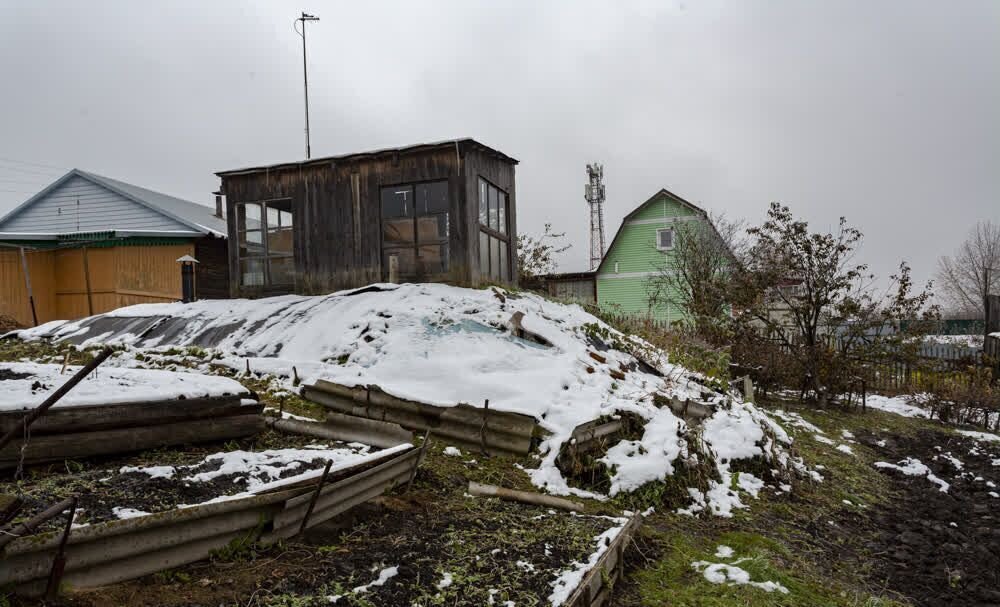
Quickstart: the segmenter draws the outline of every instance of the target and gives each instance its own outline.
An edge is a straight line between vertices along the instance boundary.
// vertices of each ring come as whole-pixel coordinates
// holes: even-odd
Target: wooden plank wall
[[[178,301],[182,298],[181,269],[176,259],[185,255],[194,255],[195,247],[193,243],[146,246],[129,246],[115,247],[117,275],[115,290],[118,296],[115,308],[142,303],[158,303]],[[93,273],[93,263],[91,269]]]
[[[448,275],[426,277],[430,281],[443,281],[463,285],[478,286],[478,172],[510,193],[512,239],[516,238],[516,207],[514,195],[514,166],[472,148],[445,146],[417,153],[391,154],[368,158],[223,177],[230,234],[236,234],[236,203],[291,198],[294,215],[294,249],[296,268],[295,293],[322,293],[365,285],[387,279],[381,256],[381,226],[380,189],[385,186],[447,179],[449,183],[450,209],[450,262]],[[259,296],[285,292],[289,289],[244,289],[239,286],[240,275],[237,257],[237,239],[229,239],[229,267],[231,279],[230,296]]]
[[[180,266],[174,261],[182,255],[194,253],[194,244],[89,248],[86,253],[90,272],[91,302],[94,315],[128,305],[177,301],[181,298]],[[90,315],[84,271],[84,250],[80,248],[27,252],[39,323],[60,319],[76,319]],[[31,326],[32,321],[20,256],[17,249],[2,249],[0,253],[0,313],[12,316],[22,325]]]
[[[198,299],[223,299],[229,297],[229,278],[228,251],[226,239],[220,238],[204,237],[195,241],[195,248],[194,257],[200,262],[196,266],[196,295]]]
[[[0,314],[9,315],[23,326],[32,326],[32,316],[29,303],[22,263],[19,249],[0,249]],[[56,319],[54,291],[54,256],[52,251],[26,251],[39,324]]]

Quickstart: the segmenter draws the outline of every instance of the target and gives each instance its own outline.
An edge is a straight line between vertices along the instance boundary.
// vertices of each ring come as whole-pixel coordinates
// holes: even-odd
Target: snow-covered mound
[[[250,396],[250,392],[237,381],[224,377],[182,372],[106,367],[102,366],[89,375],[55,404],[56,408],[93,405],[105,405],[233,395]],[[69,365],[63,374],[62,364],[0,363],[0,412],[35,408],[77,372],[82,367]]]
[[[689,424],[654,402],[654,395],[696,400],[718,406],[697,442],[719,453],[720,473],[726,474],[732,460],[775,454],[770,435],[789,441],[783,431],[751,405],[704,387],[695,373],[669,363],[666,355],[639,339],[619,333],[576,305],[557,304],[535,295],[461,288],[438,284],[379,285],[322,296],[286,296],[257,300],[225,300],[132,306],[80,321],[52,323],[17,333],[22,339],[67,339],[79,344],[115,343],[142,349],[193,346],[216,349],[223,357],[218,361],[240,370],[248,364],[254,371],[290,376],[293,366],[303,382],[324,379],[345,385],[375,385],[395,396],[441,406],[488,404],[493,409],[531,415],[552,435],[541,445],[542,465],[531,473],[535,483],[554,493],[592,495],[570,487],[554,464],[560,449],[578,424],[628,411],[648,420],[642,440],[622,442],[604,457],[613,474],[611,492],[628,491],[672,473],[674,460],[695,456],[689,448]]]

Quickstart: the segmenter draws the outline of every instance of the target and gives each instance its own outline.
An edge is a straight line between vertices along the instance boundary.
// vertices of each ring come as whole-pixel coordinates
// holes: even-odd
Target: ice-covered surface
[[[950,487],[949,483],[941,479],[932,473],[930,469],[918,459],[914,458],[907,458],[895,464],[884,462],[875,462],[874,466],[878,468],[895,470],[909,476],[924,476],[930,481],[938,486],[940,491],[947,493]]]
[[[231,395],[249,395],[249,391],[239,383],[229,378],[184,372],[121,368],[108,365],[96,369],[58,401],[53,407],[119,404]],[[62,365],[18,362],[0,364],[0,412],[35,408],[70,378],[82,367],[69,366],[62,375]]]
[[[532,415],[550,435],[539,445],[540,467],[529,472],[535,485],[555,494],[605,497],[571,487],[555,465],[560,450],[578,425],[603,417],[629,412],[647,421],[642,439],[616,447],[604,457],[611,470],[612,492],[628,491],[672,473],[674,459],[687,456],[691,427],[665,407],[657,406],[652,396],[697,400],[718,408],[705,425],[702,440],[719,461],[725,483],[730,460],[760,456],[775,460],[775,469],[793,465],[781,447],[791,441],[778,425],[735,395],[718,393],[706,387],[696,374],[669,362],[665,353],[634,337],[616,331],[575,305],[558,304],[535,295],[460,288],[441,284],[380,285],[322,296],[285,296],[266,299],[202,301],[186,304],[147,304],[128,307],[82,321],[55,323],[17,333],[22,339],[68,339],[84,344],[113,343],[144,351],[189,346],[213,349],[213,364],[289,377],[294,366],[303,383],[324,379],[347,386],[374,385],[395,396],[441,406],[490,404],[491,409]],[[142,366],[140,357],[124,354],[113,364]],[[523,337],[513,330],[512,316],[522,312]]]

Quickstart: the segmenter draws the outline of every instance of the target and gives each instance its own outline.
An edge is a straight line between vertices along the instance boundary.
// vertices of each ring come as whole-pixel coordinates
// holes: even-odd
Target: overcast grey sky
[[[921,279],[931,276],[937,256],[951,251],[978,219],[1000,220],[1000,1],[714,2],[451,1],[445,2],[65,2],[0,0],[0,213],[5,212],[70,167],[77,167],[210,205],[216,170],[304,158],[300,40],[291,27],[300,9],[322,17],[308,32],[313,156],[469,136],[518,158],[519,230],[536,234],[549,221],[575,244],[562,260],[562,271],[586,269],[589,215],[582,197],[586,162],[605,163],[608,242],[624,215],[662,186],[715,212],[760,221],[770,200],[784,201],[818,228],[832,228],[843,214],[867,235],[860,258],[884,275],[905,257]]]

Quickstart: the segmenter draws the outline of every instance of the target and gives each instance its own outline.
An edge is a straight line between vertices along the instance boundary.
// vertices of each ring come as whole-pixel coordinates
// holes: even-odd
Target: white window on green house
[[[673,228],[657,229],[656,244],[658,250],[664,251],[673,249],[674,245],[674,232]]]

